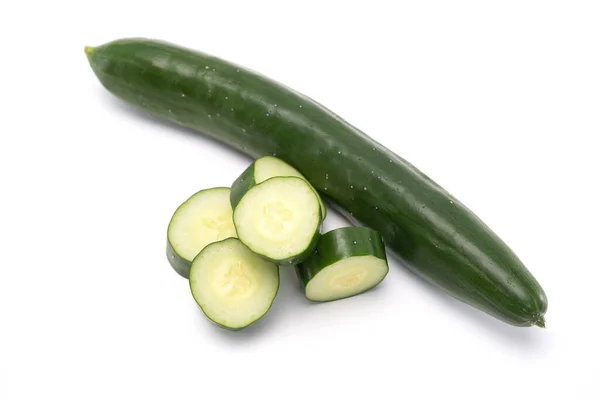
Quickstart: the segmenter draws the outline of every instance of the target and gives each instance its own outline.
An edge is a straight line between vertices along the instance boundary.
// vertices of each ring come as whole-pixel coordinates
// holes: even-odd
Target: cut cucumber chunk
[[[189,283],[192,295],[206,317],[221,327],[236,330],[244,328],[263,317],[270,308],[278,292],[280,279],[278,266],[254,254],[236,238],[230,238],[207,245],[194,259],[191,268],[189,279]]]
[[[252,187],[272,177],[285,177],[283,176],[297,177],[305,180],[314,191],[317,196],[321,210],[321,219],[326,219],[327,209],[323,201],[316,190],[301,173],[289,164],[276,157],[270,156],[264,156],[254,161],[236,180],[232,185],[231,190],[231,203],[233,208],[235,208],[245,193]]]
[[[254,252],[271,261],[281,264],[294,264],[303,260],[314,251],[320,232],[322,222],[320,212],[320,207],[317,196],[309,184],[303,179],[295,177],[275,177],[251,187],[242,197],[233,212],[233,219],[239,239]]]
[[[213,242],[227,238],[237,236],[232,218],[232,210],[230,202],[230,189],[224,187],[201,190],[190,197],[177,208],[170,221],[167,234],[167,256],[171,266],[182,276],[188,279],[192,260],[205,246]]]
[[[312,301],[323,302],[342,299],[362,293],[376,286],[384,279],[388,272],[388,267],[384,244],[378,232],[365,227],[346,227],[330,231],[322,235],[318,242],[316,251],[310,258],[296,266],[296,271],[299,278],[304,285],[306,298]]]

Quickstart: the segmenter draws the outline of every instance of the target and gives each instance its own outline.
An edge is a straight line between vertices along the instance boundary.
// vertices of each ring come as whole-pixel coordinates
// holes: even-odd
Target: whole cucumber
[[[547,299],[542,287],[513,251],[483,222],[458,200],[408,162],[317,102],[265,76],[219,58],[166,42],[140,38],[131,38],[113,41],[86,51],[91,67],[103,86],[117,97],[155,117],[176,123],[210,136],[255,158],[273,153],[300,171],[315,187],[356,225],[364,225],[380,232],[388,248],[400,257],[409,268],[429,282],[440,287],[450,295],[512,325],[519,326],[544,326]]]

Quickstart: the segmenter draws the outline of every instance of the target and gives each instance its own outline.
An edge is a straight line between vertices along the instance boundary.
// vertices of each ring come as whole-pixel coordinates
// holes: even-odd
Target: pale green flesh
[[[253,253],[237,239],[229,239],[209,245],[194,259],[189,278],[192,295],[197,303],[208,318],[218,324],[231,329],[239,329],[245,327],[259,319],[268,311],[278,291],[279,285],[279,273],[277,265],[267,261]]]
[[[328,301],[346,298],[361,293],[370,289],[382,281],[385,277],[388,271],[388,267],[385,260],[372,256],[357,256],[343,259],[332,264],[319,271],[308,283],[305,288],[305,294],[308,299],[314,301]]]
[[[230,188],[215,188],[201,191],[193,195],[176,210],[170,222],[168,230],[168,239],[175,252],[182,258],[191,262],[198,253],[207,245],[216,241],[237,236],[232,217],[233,213],[229,199],[230,193]]]
[[[319,195],[317,191],[300,172],[285,162],[275,157],[266,156],[256,160],[254,167],[254,179],[257,184],[262,182],[270,178],[280,176],[286,176],[297,177],[305,180],[311,187],[317,195],[322,215],[322,219],[325,219],[327,211],[326,207]]]
[[[263,255],[273,260],[284,260],[302,253],[309,247],[320,227],[320,206],[316,195],[307,182],[300,178],[288,177],[276,177],[267,180],[255,186],[248,191],[237,205],[234,212],[234,221],[239,239],[256,253]]]

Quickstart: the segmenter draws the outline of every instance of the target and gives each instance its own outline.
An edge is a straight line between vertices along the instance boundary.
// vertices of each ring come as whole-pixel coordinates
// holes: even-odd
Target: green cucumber
[[[322,235],[318,241],[316,250],[311,257],[296,266],[296,272],[304,286],[306,299],[317,302],[324,302],[342,299],[357,295],[373,288],[383,281],[389,270],[383,241],[380,235],[375,231],[366,227],[345,227],[330,231]]]
[[[162,41],[136,38],[118,40],[85,50],[92,69],[103,86],[120,99],[157,118],[175,123],[207,135],[255,158],[273,154],[296,168],[335,207],[342,211],[354,224],[367,226],[381,233],[388,250],[398,256],[409,269],[454,297],[512,325],[521,326],[543,325],[548,302],[544,290],[518,257],[486,224],[464,205],[414,166],[316,101],[262,75],[217,57]]]
[[[194,259],[190,270],[189,283],[192,296],[206,317],[218,325],[233,330],[238,330],[246,327],[262,318],[269,310],[278,292],[280,281],[278,266],[254,254],[236,238],[229,238],[207,245]]]
[[[282,160],[272,156],[264,156],[255,161],[240,175],[232,185],[231,190],[231,204],[234,209],[243,195],[249,188],[270,178],[280,176],[287,176],[298,177],[306,180],[306,178],[290,165]],[[324,203],[319,195],[317,190],[310,186],[315,192],[318,198],[321,210],[322,218],[324,221],[327,211]]]
[[[302,178],[285,176],[287,177],[273,177],[251,187],[242,195],[233,212],[233,220],[238,238],[255,253],[271,261],[281,264],[295,264],[302,261],[313,253],[322,227],[321,211],[317,196],[308,182]]]
[[[167,257],[174,270],[184,277],[188,278],[192,261],[201,250],[210,243],[231,237],[237,237],[232,217],[233,212],[230,203],[230,188],[219,187],[199,191],[191,196],[176,209],[169,223],[167,230]]]

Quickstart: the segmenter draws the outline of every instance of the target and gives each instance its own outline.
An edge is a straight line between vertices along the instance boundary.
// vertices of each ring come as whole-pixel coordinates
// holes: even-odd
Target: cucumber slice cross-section
[[[327,209],[323,201],[318,192],[299,171],[284,161],[274,156],[263,156],[254,161],[236,180],[232,185],[231,190],[231,200],[232,206],[234,209],[245,193],[252,187],[270,178],[277,177],[283,177],[287,176],[300,178],[305,180],[314,191],[317,196],[321,210],[321,219],[326,219]]]
[[[254,252],[269,260],[279,264],[294,264],[302,261],[314,251],[321,230],[322,222],[318,198],[308,182],[301,178],[295,177],[272,177],[250,188],[241,198],[233,212],[233,219],[238,238]]]
[[[296,266],[296,271],[299,278],[304,285],[306,299],[317,302],[324,302],[347,298],[367,291],[378,285],[386,276],[389,270],[384,245],[379,233],[369,228],[363,227],[345,227],[330,231],[322,235],[318,241],[316,250],[311,257]]]
[[[206,317],[218,325],[233,330],[238,330],[246,327],[262,318],[270,308],[278,292],[280,279],[278,266],[254,254],[240,241],[236,237],[208,244],[195,258],[192,264],[189,279],[190,290],[194,299]]]
[[[202,190],[192,195],[176,209],[169,223],[167,231],[167,257],[171,265],[181,276],[188,278],[192,260],[207,244],[227,238],[237,236],[233,223],[232,214],[233,213],[230,202],[230,188],[220,187]]]

